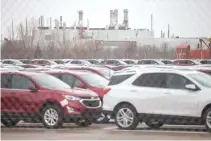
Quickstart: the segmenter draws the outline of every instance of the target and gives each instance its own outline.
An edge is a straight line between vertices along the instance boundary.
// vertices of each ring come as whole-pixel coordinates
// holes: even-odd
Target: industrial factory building
[[[197,48],[199,41],[197,38],[182,38],[170,37],[170,27],[168,27],[168,34],[166,39],[164,33],[161,33],[161,38],[154,38],[153,21],[153,15],[151,15],[151,29],[131,29],[129,26],[129,12],[126,8],[122,11],[124,15],[123,21],[119,22],[118,19],[118,11],[118,9],[110,10],[110,23],[106,26],[101,28],[97,28],[89,27],[89,20],[85,26],[84,24],[83,13],[82,9],[78,11],[78,21],[71,26],[67,26],[63,19],[61,15],[59,20],[55,19],[53,22],[52,18],[45,19],[44,16],[39,17],[39,25],[35,33],[34,41],[36,44],[39,43],[39,45],[45,44],[45,45],[52,41],[56,41],[60,42],[67,41],[81,41],[79,42],[90,40],[95,42],[96,41],[100,42],[100,45],[109,47],[110,46],[117,46],[121,47],[124,44],[133,44],[133,46],[153,45],[162,46],[163,43],[167,43],[169,47],[173,47],[173,48],[179,44],[188,44],[192,46],[190,47]],[[46,25],[44,21],[49,21]]]
[[[45,20],[43,16],[42,15],[39,19],[39,26],[37,30],[36,31],[36,40],[38,40],[41,42],[45,42],[53,40],[57,40],[61,41],[66,40],[87,39],[90,39],[104,41],[137,41],[144,38],[153,38],[154,34],[152,30],[146,29],[130,29],[128,23],[129,23],[128,18],[128,10],[126,9],[123,10],[124,16],[122,23],[123,24],[119,24],[118,19],[118,10],[116,9],[114,10],[110,10],[110,23],[108,26],[101,28],[93,28],[89,27],[89,23],[88,22],[86,26],[82,23],[84,23],[83,15],[83,11],[81,10],[78,11],[78,19],[77,23],[72,26],[68,27],[64,21],[63,22],[62,16],[60,16],[60,20],[55,19],[54,23],[54,27],[51,17],[50,20],[48,17],[48,21],[49,21],[47,25],[44,24]]]

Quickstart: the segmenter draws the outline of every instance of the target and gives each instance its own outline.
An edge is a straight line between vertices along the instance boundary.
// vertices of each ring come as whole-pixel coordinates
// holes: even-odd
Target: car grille
[[[97,100],[83,100],[82,102],[84,106],[93,108],[101,106],[100,105],[100,100],[99,99]]]

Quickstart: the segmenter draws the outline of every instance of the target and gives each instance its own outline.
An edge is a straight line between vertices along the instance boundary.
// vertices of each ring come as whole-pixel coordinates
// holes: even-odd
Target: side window
[[[99,64],[99,62],[94,60],[91,62],[94,64]]]
[[[36,64],[37,63],[36,60],[31,61],[32,64]]]
[[[50,65],[50,62],[45,60],[43,60],[43,64],[48,65]]]
[[[57,74],[52,74],[52,76],[53,76],[61,80],[62,80],[62,79],[61,75]]]
[[[187,60],[187,64],[195,64],[195,63],[189,60]]]
[[[137,64],[143,64],[143,63],[142,59],[141,61],[138,61]]]
[[[115,85],[120,83],[124,81],[134,75],[135,74],[130,74],[128,75],[116,75],[112,76],[108,85]]]
[[[159,64],[155,61],[151,60],[150,63],[151,64]]]
[[[43,60],[38,60],[40,61],[37,61],[38,64],[44,64]]]
[[[132,84],[137,86],[146,87],[151,87],[164,88],[166,87],[165,74],[161,73],[146,73],[148,74],[143,74],[136,79]]]
[[[83,64],[83,62],[82,61],[78,61],[78,64]]]
[[[62,81],[66,83],[71,87],[74,85],[74,81],[77,79],[73,76],[68,74],[63,74],[61,78],[62,78]]]
[[[1,88],[11,88],[11,84],[12,76],[11,74],[1,74]]]
[[[114,63],[116,65],[121,65],[121,63],[120,62],[115,60]]]
[[[72,61],[71,64],[78,64],[78,61]]]
[[[3,61],[3,64],[8,64],[8,61]]]
[[[30,85],[34,85],[33,82],[26,77],[19,75],[13,75],[12,80],[12,89],[28,89],[29,84]]]
[[[112,60],[110,60],[105,63],[111,65],[114,64]]]
[[[130,61],[129,64],[136,64],[132,61]]]
[[[167,88],[174,89],[185,89],[185,85],[189,84],[193,84],[191,81],[184,77],[180,75],[176,74],[167,74],[166,80]]]
[[[78,86],[79,85],[84,83],[80,80],[76,78],[75,82],[73,86],[74,87]]]
[[[14,62],[12,61],[8,61],[8,64],[14,64]]]

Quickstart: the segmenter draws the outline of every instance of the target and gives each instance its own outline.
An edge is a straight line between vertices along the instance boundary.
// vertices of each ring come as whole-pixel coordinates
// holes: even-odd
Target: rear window
[[[122,83],[124,81],[134,75],[135,74],[128,74],[126,75],[118,75],[112,76],[108,85],[114,85]]]

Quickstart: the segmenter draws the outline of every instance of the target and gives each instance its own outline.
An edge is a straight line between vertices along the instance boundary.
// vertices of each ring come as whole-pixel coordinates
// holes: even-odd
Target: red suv
[[[78,88],[73,89],[68,85],[62,81],[50,75],[44,73],[28,72],[1,72],[1,122],[6,126],[14,126],[21,120],[35,122],[42,122],[46,128],[57,128],[61,126],[65,122],[73,122],[78,125],[85,126],[91,125],[92,122],[98,118],[101,112],[101,108],[102,104],[97,94],[91,91]]]
[[[87,71],[77,71],[59,70],[50,70],[48,71],[41,71],[43,72],[54,76],[58,78],[67,84],[71,87],[73,88],[75,87],[92,90],[93,91],[98,94],[102,101],[104,94],[104,87],[108,85],[109,81],[103,77],[102,77],[97,74]]]

